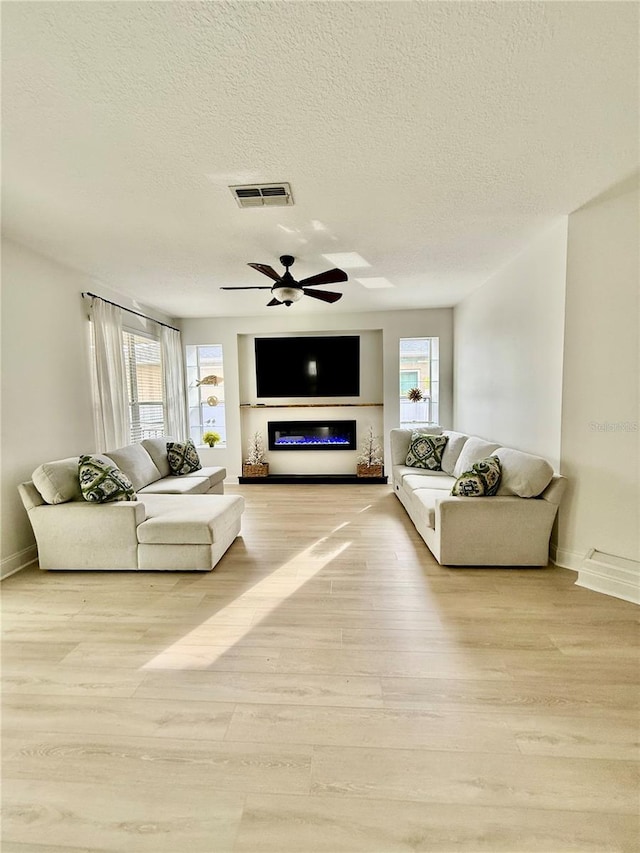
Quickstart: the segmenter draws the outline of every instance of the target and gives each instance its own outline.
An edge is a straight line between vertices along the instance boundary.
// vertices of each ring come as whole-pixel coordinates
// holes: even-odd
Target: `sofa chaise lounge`
[[[190,570],[209,571],[214,567],[239,533],[244,500],[241,496],[224,495],[225,468],[207,467],[179,476],[172,476],[167,457],[167,438],[151,439],[94,457],[114,465],[128,476],[136,492],[136,500],[92,504],[83,499],[78,478],[78,456],[43,464],[35,470],[30,481],[19,485],[19,493],[27,511],[37,542],[40,569],[138,570]]]
[[[447,436],[440,470],[434,471],[405,465],[413,429],[392,429],[390,435],[394,493],[404,506],[416,529],[440,564],[454,566],[547,566],[549,559],[549,545],[552,528],[567,479],[554,473],[551,465],[544,459],[472,436],[435,427],[418,430],[422,433]],[[491,455],[496,455],[500,460],[502,468],[501,484],[497,494],[491,497],[462,497],[450,495],[457,478],[474,464]]]

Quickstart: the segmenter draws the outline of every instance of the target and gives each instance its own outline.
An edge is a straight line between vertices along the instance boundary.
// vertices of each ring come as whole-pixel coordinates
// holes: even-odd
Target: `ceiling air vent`
[[[239,206],[243,208],[248,207],[283,206],[290,206],[294,203],[289,183],[284,182],[276,184],[264,184],[232,186],[230,188]]]

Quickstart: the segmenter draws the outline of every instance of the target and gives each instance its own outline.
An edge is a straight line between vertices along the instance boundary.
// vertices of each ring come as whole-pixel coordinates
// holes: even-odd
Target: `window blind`
[[[128,331],[123,331],[123,341],[129,406],[131,442],[137,442],[143,439],[156,437],[164,435],[164,394],[162,376],[162,363],[159,340]]]

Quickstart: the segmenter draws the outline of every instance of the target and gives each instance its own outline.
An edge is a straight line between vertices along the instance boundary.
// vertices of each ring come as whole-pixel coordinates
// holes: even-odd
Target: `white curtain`
[[[189,434],[189,428],[186,401],[186,389],[184,365],[180,332],[165,326],[160,326],[160,342],[163,370],[165,409],[165,428],[166,434],[179,440],[185,440]]]
[[[94,419],[96,446],[98,452],[119,448],[129,443],[130,439],[127,389],[122,336],[122,313],[121,309],[98,298],[92,298],[90,313],[92,322],[94,363],[93,376],[94,398]]]

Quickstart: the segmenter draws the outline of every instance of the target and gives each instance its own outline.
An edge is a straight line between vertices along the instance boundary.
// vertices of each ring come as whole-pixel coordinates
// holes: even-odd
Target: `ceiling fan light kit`
[[[337,268],[329,270],[296,282],[289,270],[296,259],[290,255],[282,255],[279,260],[285,268],[285,273],[281,276],[269,265],[257,263],[247,264],[276,282],[271,286],[221,287],[222,290],[270,290],[273,298],[267,304],[267,308],[282,304],[289,306],[298,301],[305,295],[331,304],[342,298],[342,293],[327,291],[316,291],[309,289],[321,285],[347,281],[348,277],[345,272]]]
[[[280,286],[276,285],[271,289],[275,299],[284,304],[289,305],[300,300],[304,295],[304,291],[298,287]]]

